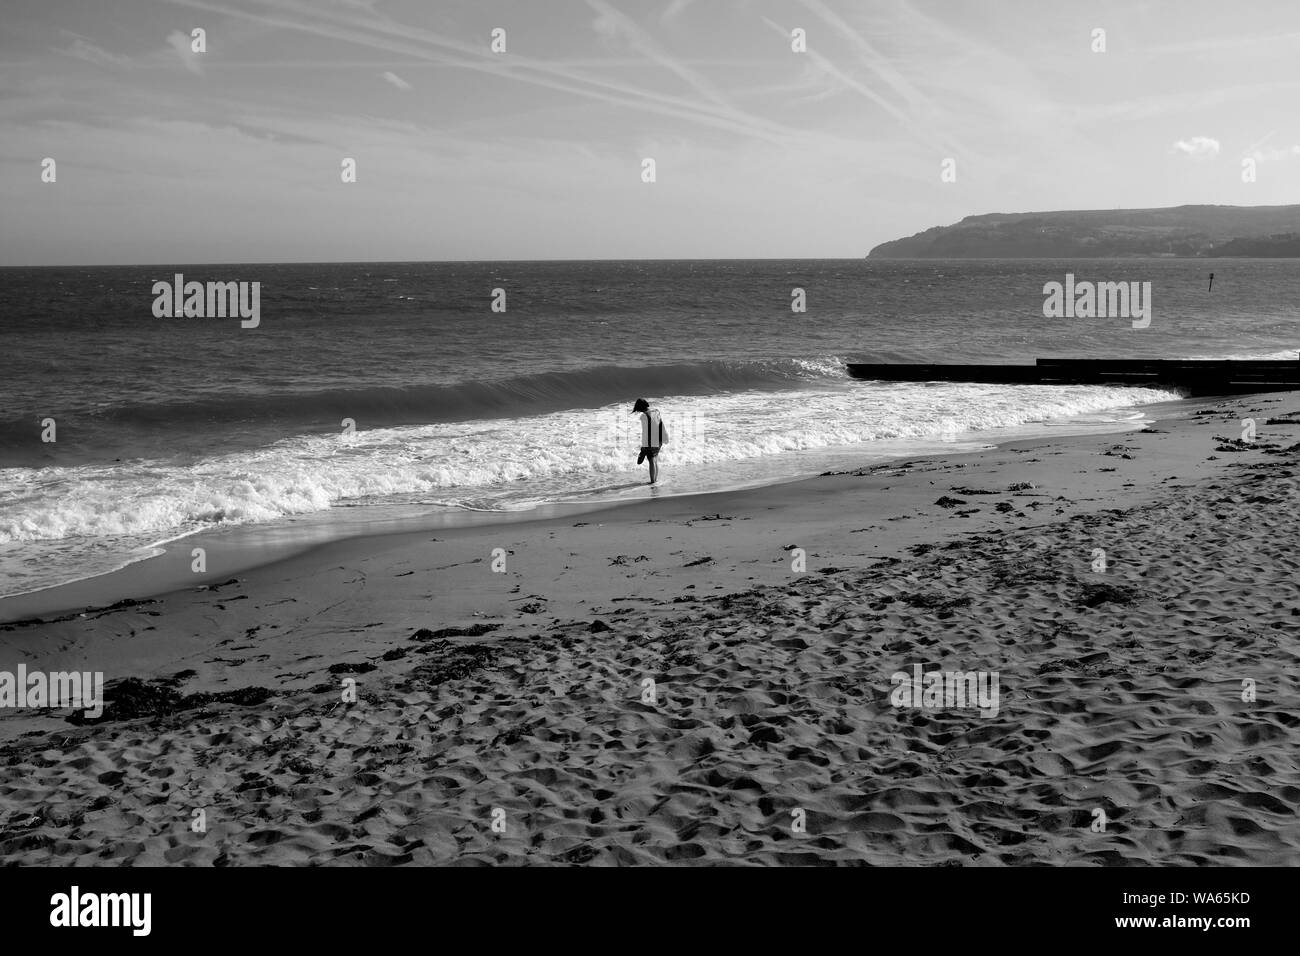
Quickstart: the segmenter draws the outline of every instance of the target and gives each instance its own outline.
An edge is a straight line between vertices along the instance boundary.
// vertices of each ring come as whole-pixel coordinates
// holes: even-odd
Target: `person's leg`
[[[656,483],[658,470],[657,461],[657,450],[649,456],[650,483],[652,484]]]

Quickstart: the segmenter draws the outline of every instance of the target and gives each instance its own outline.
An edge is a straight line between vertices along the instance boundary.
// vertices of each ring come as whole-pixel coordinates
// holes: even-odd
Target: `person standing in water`
[[[656,484],[658,473],[657,457],[663,444],[668,441],[668,434],[658,410],[652,409],[646,399],[640,398],[634,403],[633,414],[640,413],[642,417],[641,424],[641,448],[637,463],[639,465],[648,458],[649,464],[650,484]]]

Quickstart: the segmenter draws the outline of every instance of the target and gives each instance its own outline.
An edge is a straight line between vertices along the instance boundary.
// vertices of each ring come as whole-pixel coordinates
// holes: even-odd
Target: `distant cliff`
[[[934,227],[910,237],[882,243],[871,250],[868,258],[885,259],[914,258],[1022,258],[1197,257],[1230,256],[1277,258],[1300,257],[1300,205],[1243,207],[1233,206],[1189,205],[1154,209],[1066,211],[968,216],[954,225]]]

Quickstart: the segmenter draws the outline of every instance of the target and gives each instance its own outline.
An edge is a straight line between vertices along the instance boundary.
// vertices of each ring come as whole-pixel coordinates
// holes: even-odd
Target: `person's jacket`
[[[642,413],[641,433],[642,437],[641,447],[657,448],[668,442],[668,431],[662,421],[659,411],[654,408]]]

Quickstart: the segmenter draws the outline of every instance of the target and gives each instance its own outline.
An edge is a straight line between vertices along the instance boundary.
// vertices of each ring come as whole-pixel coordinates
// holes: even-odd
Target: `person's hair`
[[[633,412],[641,412],[649,409],[649,403],[643,398],[638,398],[634,404]]]

